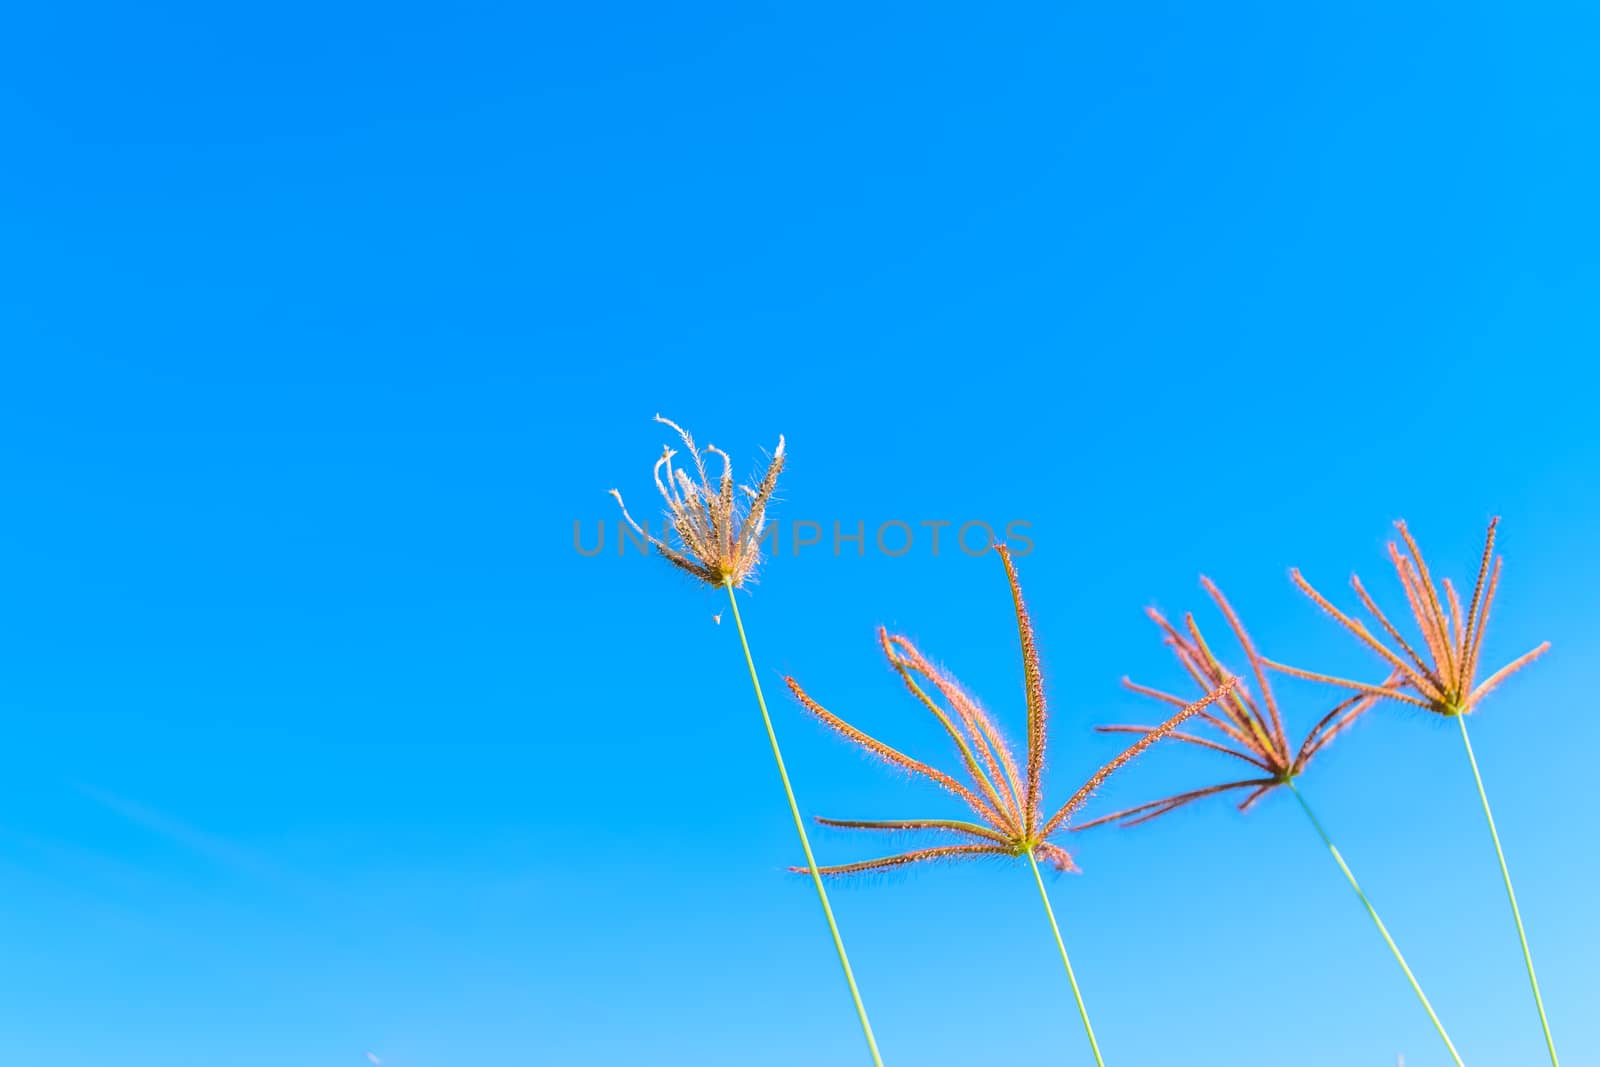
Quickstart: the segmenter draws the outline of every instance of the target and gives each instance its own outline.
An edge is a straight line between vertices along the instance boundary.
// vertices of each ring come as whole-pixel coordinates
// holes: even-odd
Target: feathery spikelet
[[[698,448],[689,434],[675,423],[658,415],[654,419],[678,432],[692,462],[694,476],[671,464],[676,451],[666,446],[654,469],[655,483],[667,506],[666,518],[677,539],[678,547],[642,528],[629,514],[617,489],[610,490],[631,528],[671,564],[713,586],[742,587],[760,561],[760,544],[765,522],[765,513],[785,461],[785,442],[781,435],[766,472],[757,487],[740,486],[746,500],[741,501],[736,493],[728,455],[713,446]],[[717,456],[722,466],[714,483],[706,466],[706,456]]]
[[[1403,520],[1395,524],[1407,549],[1403,552],[1391,541],[1387,552],[1398,574],[1412,614],[1423,639],[1425,655],[1417,651],[1383,613],[1355,575],[1350,582],[1363,606],[1400,650],[1397,654],[1359,621],[1341,612],[1311,586],[1298,569],[1291,570],[1291,579],[1311,599],[1389,664],[1395,675],[1382,686],[1373,686],[1266,661],[1266,666],[1283,673],[1410,704],[1447,717],[1471,713],[1481,700],[1513,673],[1532,662],[1549,649],[1549,641],[1520,656],[1474,687],[1483,637],[1500,576],[1502,560],[1493,553],[1498,517],[1490,521],[1479,569],[1466,613],[1449,578],[1442,580],[1443,598]]]
[[[1298,748],[1290,747],[1277,701],[1265,675],[1269,661],[1262,657],[1229,602],[1208,578],[1200,580],[1226,619],[1260,689],[1254,696],[1242,685],[1235,688],[1209,710],[1198,713],[1198,719],[1215,731],[1219,739],[1174,730],[1167,735],[1174,741],[1220,752],[1251,765],[1257,772],[1246,778],[1188,791],[1099,817],[1074,828],[1079,831],[1114,821],[1128,827],[1145,822],[1206,797],[1239,790],[1250,790],[1238,807],[1247,810],[1273,788],[1290,783],[1332,739],[1350,726],[1380,698],[1373,692],[1362,691],[1336,705],[1315,724]],[[1175,627],[1152,607],[1146,612],[1163,632],[1164,641],[1200,688],[1207,691],[1230,676],[1201,633],[1192,614],[1185,616],[1183,631]],[[1128,689],[1171,705],[1184,706],[1185,699],[1123,679]],[[1150,734],[1159,727],[1128,725],[1096,726],[1097,732]],[[1391,677],[1387,686],[1399,681]]]
[[[1023,658],[1024,687],[1027,706],[1028,744],[1025,774],[1019,778],[1017,762],[1007,741],[982,707],[953,677],[935,667],[907,638],[879,630],[879,640],[890,663],[917,700],[932,713],[956,745],[970,786],[952,775],[906,755],[849,724],[820,705],[792,677],[785,680],[801,705],[830,728],[884,761],[930,781],[965,802],[978,821],[939,819],[873,820],[818,819],[821,824],[837,828],[894,832],[929,831],[958,838],[962,844],[924,848],[868,861],[818,868],[822,875],[846,875],[897,868],[916,863],[976,858],[989,855],[1034,857],[1064,872],[1077,869],[1069,853],[1048,840],[1109,776],[1192,716],[1205,714],[1205,709],[1234,689],[1237,679],[1221,676],[1202,699],[1188,704],[1178,701],[1180,710],[1092,776],[1070,799],[1046,819],[1041,810],[1046,710],[1043,683],[1035,640],[1010,553],[1004,545],[996,545],[1010,586]],[[791,868],[804,874],[809,868]]]

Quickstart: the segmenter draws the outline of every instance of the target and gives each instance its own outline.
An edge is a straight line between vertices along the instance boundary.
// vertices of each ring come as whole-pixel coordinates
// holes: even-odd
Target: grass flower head
[[[1259,691],[1256,695],[1240,684],[1197,717],[1217,735],[1215,739],[1195,733],[1172,731],[1167,736],[1173,741],[1223,753],[1253,767],[1249,777],[1192,790],[1102,816],[1074,828],[1082,830],[1113,821],[1129,826],[1145,822],[1207,797],[1229,792],[1248,791],[1238,807],[1244,812],[1274,788],[1291,783],[1304,770],[1312,758],[1352,724],[1380,698],[1372,692],[1360,692],[1334,706],[1312,728],[1298,746],[1290,745],[1280,708],[1267,678],[1265,661],[1224,595],[1209,579],[1202,577],[1202,584],[1222,612],[1248,662]],[[1181,631],[1152,607],[1146,612],[1163,632],[1165,642],[1202,691],[1212,690],[1230,676],[1202,634],[1192,614],[1186,615]],[[1169,705],[1186,706],[1184,698],[1123,679],[1124,686]],[[1131,725],[1096,726],[1097,732],[1148,734],[1159,727]]]
[[[1390,541],[1387,551],[1402,584],[1411,612],[1423,639],[1423,652],[1416,650],[1377,605],[1355,574],[1350,582],[1366,611],[1376,620],[1395,647],[1388,646],[1360,621],[1343,613],[1317,591],[1296,569],[1291,571],[1292,580],[1309,597],[1391,666],[1397,676],[1383,686],[1374,686],[1270,663],[1273,670],[1407,703],[1447,717],[1469,714],[1488,693],[1549,649],[1549,642],[1542,643],[1477,683],[1480,651],[1503,560],[1493,554],[1498,517],[1490,522],[1477,577],[1465,613],[1456,589],[1447,577],[1437,585],[1404,521],[1395,522],[1406,551]]]
[[[1221,752],[1253,766],[1252,776],[1178,794],[1094,819],[1076,828],[1080,830],[1115,821],[1127,826],[1149,821],[1205,797],[1248,789],[1240,808],[1246,810],[1273,789],[1284,787],[1292,794],[1373,921],[1457,1066],[1463,1062],[1406,960],[1363,889],[1294,782],[1312,758],[1402,680],[1394,674],[1382,685],[1351,684],[1358,692],[1323,715],[1298,747],[1290,747],[1281,712],[1267,678],[1267,667],[1276,666],[1262,657],[1229,603],[1213,583],[1202,577],[1202,584],[1219,607],[1248,661],[1260,693],[1254,696],[1241,685],[1224,696],[1213,711],[1201,711],[1202,721],[1213,728],[1220,740],[1174,731],[1167,734],[1175,741]],[[1182,665],[1203,689],[1227,674],[1189,614],[1181,632],[1151,608],[1147,612],[1157,624]],[[1182,698],[1124,680],[1128,688],[1169,704],[1183,705]],[[1098,727],[1105,732],[1135,732],[1150,736],[1159,728],[1139,726]]]
[[[687,451],[694,474],[671,463],[677,452],[668,445],[654,469],[655,483],[665,502],[667,524],[676,536],[677,545],[669,543],[666,529],[658,539],[631,518],[618,490],[611,490],[629,525],[669,563],[710,585],[725,589],[774,762],[840,963],[874,1067],[882,1067],[882,1059],[841,934],[816,865],[803,820],[762,689],[735,591],[749,580],[760,559],[760,543],[767,509],[784,463],[784,439],[780,436],[767,470],[756,488],[741,487],[745,499],[741,501],[735,491],[729,456],[710,445],[701,450],[683,428],[657,414],[656,420],[676,431]],[[721,468],[715,481],[707,470],[707,455],[720,460]]]
[[[672,462],[679,453],[668,445],[653,469],[656,486],[666,504],[666,524],[676,536],[676,545],[670,543],[665,529],[659,538],[633,520],[616,488],[611,490],[630,526],[670,563],[712,586],[742,587],[760,561],[760,542],[764,528],[766,511],[784,463],[784,440],[781,435],[764,476],[756,487],[740,486],[736,493],[729,456],[711,445],[699,449],[689,434],[675,423],[658,415],[654,419],[678,432],[694,474]],[[714,480],[707,466],[707,457],[715,457],[721,466]]]
[[[1423,653],[1415,649],[1381,611],[1355,575],[1350,582],[1367,612],[1376,619],[1394,647],[1377,638],[1365,625],[1338,610],[1295,570],[1291,571],[1293,581],[1321,607],[1393,667],[1396,676],[1384,687],[1369,687],[1344,679],[1306,672],[1272,663],[1273,669],[1333,685],[1365,691],[1456,720],[1497,857],[1552,1067],[1560,1066],[1508,865],[1470,737],[1466,718],[1484,698],[1511,675],[1544,654],[1551,647],[1546,641],[1477,682],[1480,652],[1503,561],[1493,554],[1498,517],[1490,522],[1474,588],[1464,613],[1457,591],[1448,578],[1436,584],[1403,520],[1395,523],[1407,550],[1403,551],[1392,541],[1387,550],[1398,574],[1423,642]]]
[[[1106,779],[1149,747],[1232,690],[1236,679],[1223,677],[1202,699],[1189,704],[1100,769],[1047,817],[1042,806],[1047,720],[1047,708],[1036,642],[1009,550],[996,545],[1009,582],[1021,645],[1027,716],[1026,764],[1020,765],[996,723],[956,679],[933,665],[908,639],[880,629],[879,638],[888,660],[912,694],[939,722],[960,752],[962,774],[951,774],[910,757],[854,727],[819,704],[792,677],[785,680],[800,703],[826,725],[885,762],[931,781],[967,804],[976,821],[933,818],[886,820],[817,819],[826,826],[873,831],[932,831],[958,842],[918,849],[873,860],[819,868],[822,875],[843,875],[896,868],[917,863],[991,856],[1031,856],[1065,872],[1077,869],[1068,852],[1050,840]]]

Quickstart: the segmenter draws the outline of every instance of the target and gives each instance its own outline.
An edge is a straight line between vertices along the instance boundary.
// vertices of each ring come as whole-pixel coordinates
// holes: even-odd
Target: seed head
[[[1037,649],[1010,552],[1002,545],[996,546],[1010,586],[1021,646],[1028,731],[1025,771],[1021,774],[1010,746],[992,718],[954,677],[934,666],[907,638],[879,629],[879,639],[890,664],[915,698],[935,717],[958,748],[965,780],[915,759],[866,734],[821,706],[792,677],[785,680],[798,701],[824,724],[891,765],[931,781],[966,804],[978,821],[939,819],[858,820],[818,819],[824,826],[881,831],[931,831],[956,838],[961,843],[920,849],[863,862],[818,868],[822,875],[842,875],[895,868],[911,864],[992,856],[1032,856],[1064,871],[1077,870],[1069,853],[1049,840],[1111,774],[1233,689],[1237,679],[1224,677],[1201,700],[1180,706],[1180,710],[1090,777],[1065,803],[1046,818],[1041,807],[1047,711]]]
[[[666,523],[675,535],[676,545],[670,541],[665,528],[659,538],[631,518],[617,489],[610,489],[630,526],[670,563],[712,586],[742,587],[760,562],[760,543],[765,524],[765,514],[785,460],[784,439],[780,436],[765,475],[756,487],[740,486],[741,500],[735,489],[729,456],[713,446],[698,449],[688,432],[658,414],[654,419],[678,432],[695,474],[671,463],[677,452],[668,445],[654,467],[654,480],[666,506]],[[715,456],[722,466],[714,482],[707,469],[706,456]]]
[[[1309,597],[1385,661],[1395,674],[1384,686],[1373,686],[1268,662],[1268,666],[1281,672],[1410,704],[1444,716],[1468,715],[1486,695],[1511,675],[1550,649],[1547,641],[1504,666],[1475,686],[1480,651],[1503,560],[1493,554],[1498,517],[1490,521],[1479,569],[1466,613],[1449,578],[1436,587],[1419,548],[1402,520],[1395,524],[1405,545],[1405,553],[1392,541],[1387,550],[1402,584],[1412,615],[1423,638],[1424,654],[1417,651],[1383,613],[1355,575],[1350,582],[1367,613],[1374,617],[1400,652],[1394,651],[1358,621],[1340,611],[1312,587],[1296,568],[1290,578]]]
[[[1209,579],[1202,577],[1202,584],[1221,611],[1246,658],[1260,691],[1256,696],[1241,684],[1196,717],[1215,737],[1177,731],[1167,734],[1172,741],[1217,751],[1250,764],[1255,769],[1249,777],[1192,790],[1099,817],[1075,827],[1078,831],[1114,821],[1129,827],[1158,817],[1200,799],[1226,792],[1249,790],[1239,808],[1246,811],[1273,788],[1290,783],[1331,740],[1350,726],[1380,698],[1372,693],[1360,692],[1336,705],[1317,722],[1297,749],[1289,745],[1280,708],[1266,677],[1266,663],[1223,594]],[[1165,642],[1202,691],[1214,688],[1220,680],[1230,676],[1203,636],[1192,614],[1185,616],[1183,631],[1176,628],[1152,607],[1146,612],[1162,631]],[[1184,706],[1183,698],[1123,679],[1125,687],[1169,705]],[[1096,726],[1097,732],[1149,734],[1156,727],[1128,725]]]

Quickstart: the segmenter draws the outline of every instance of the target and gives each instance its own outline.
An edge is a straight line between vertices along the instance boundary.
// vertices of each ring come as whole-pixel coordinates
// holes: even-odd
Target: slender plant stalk
[[[1380,932],[1450,1053],[1457,1067],[1465,1067],[1462,1060],[1400,951],[1351,871],[1303,797],[1291,781],[1288,786],[1357,895]]]
[[[1496,852],[1521,945],[1525,962],[1552,1065],[1560,1067],[1542,999],[1528,943],[1508,868],[1479,769],[1468,734],[1465,714],[1454,715],[1458,722]]]
[[[772,751],[805,856],[860,1022],[874,1065],[883,1067],[883,1062],[834,916],[813,854],[761,687],[741,617],[734,587],[731,583],[724,583],[729,596],[733,614]]]
[[[1027,854],[1057,944],[1096,1063],[1100,1067],[1104,1067],[1104,1062],[1068,955],[1036,861],[1031,851]]]

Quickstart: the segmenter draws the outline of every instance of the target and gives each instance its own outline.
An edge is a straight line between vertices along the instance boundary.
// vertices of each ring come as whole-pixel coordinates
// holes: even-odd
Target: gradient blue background
[[[1393,517],[1410,519],[1440,572],[1470,576],[1486,518],[1503,513],[1507,573],[1486,656],[1497,663],[1548,637],[1556,648],[1473,719],[1565,1064],[1598,1064],[1595,764],[1600,434],[1596,434],[1598,24],[1588,5],[1230,5],[842,6],[114,5],[67,3],[10,11],[0,38],[0,219],[0,1062],[18,1067],[385,1064],[788,1065],[866,1062],[811,889],[781,872],[798,853],[723,603],[650,559],[578,556],[572,526],[613,520],[612,485],[646,515],[662,410],[755,471],[781,431],[792,449],[778,519],[1029,522],[1036,549],[1019,564],[1043,643],[1055,720],[1048,795],[1057,800],[1118,744],[1087,726],[1147,713],[1117,680],[1180,681],[1141,607],[1203,611],[1199,572],[1219,580],[1271,654],[1333,670],[1374,673],[1374,663],[1288,586],[1291,563],[1337,594],[1352,567],[1396,603],[1381,551]],[[1145,828],[1072,839],[1084,871],[1052,888],[1109,1062],[1130,1067],[1441,1065],[1443,1050],[1348,888],[1287,797],[1242,816],[1216,803]],[[1539,1063],[1538,1027],[1469,772],[1450,725],[1386,708],[1338,743],[1304,781],[1474,1067]],[[834,897],[889,1064],[1089,1062],[1030,876],[998,863],[930,870],[838,888]],[[745,605],[764,679],[793,671],[835,708],[925,756],[950,758],[877,655],[874,626],[903,627],[977,691],[1016,734],[1022,709],[1015,639],[998,564],[922,543],[904,558],[786,550]],[[774,713],[808,812],[875,817],[956,812],[951,800],[860,758],[774,694]],[[1165,751],[1110,786],[1102,806],[1217,780],[1228,761]],[[1303,731],[1327,703],[1313,686],[1284,686],[1291,723]],[[821,832],[824,859],[865,858],[875,842]]]

